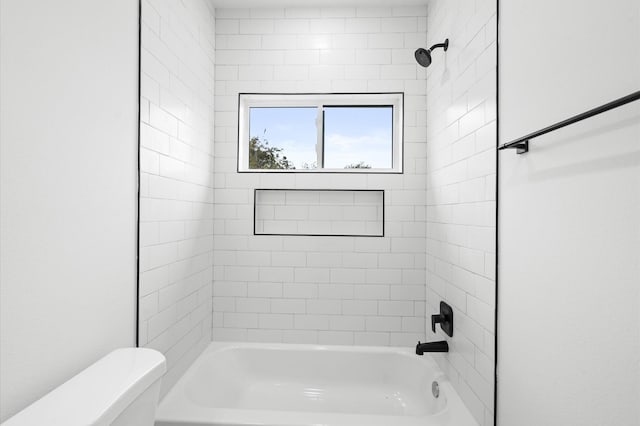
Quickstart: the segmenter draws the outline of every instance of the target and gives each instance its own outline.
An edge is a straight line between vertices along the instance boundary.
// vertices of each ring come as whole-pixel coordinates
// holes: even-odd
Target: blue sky
[[[325,107],[325,168],[343,168],[347,165],[362,161],[374,168],[391,168],[392,136],[392,107]],[[316,121],[317,107],[308,107],[281,108],[251,108],[250,137],[256,136],[269,141],[270,146],[283,148],[282,154],[298,168],[302,168],[303,163],[311,164],[316,161],[316,150],[315,146],[317,137]]]

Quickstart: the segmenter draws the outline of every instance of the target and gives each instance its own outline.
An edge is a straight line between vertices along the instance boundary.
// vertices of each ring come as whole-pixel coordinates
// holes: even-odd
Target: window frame
[[[339,173],[402,174],[404,165],[403,144],[404,120],[404,92],[385,92],[383,93],[239,93],[238,100],[238,136],[237,169],[238,173]],[[316,149],[317,157],[321,165],[324,161],[324,117],[323,108],[328,107],[392,107],[392,168],[349,169],[327,168],[320,167],[315,169],[250,169],[248,156],[250,133],[250,111],[251,107],[312,107],[317,108],[316,125],[317,130]]]

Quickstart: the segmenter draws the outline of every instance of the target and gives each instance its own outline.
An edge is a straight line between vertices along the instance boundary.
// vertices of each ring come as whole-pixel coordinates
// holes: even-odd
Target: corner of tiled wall
[[[432,64],[428,69],[427,198],[427,316],[438,311],[439,300],[446,300],[454,309],[455,331],[452,339],[440,332],[433,338],[448,338],[451,352],[436,359],[452,380],[454,386],[477,421],[484,426],[493,426],[494,388],[495,299],[496,141],[497,4],[495,0],[483,0],[475,3],[434,0],[429,3],[428,27],[429,45],[450,38],[449,51],[434,51]]]
[[[141,54],[140,243],[140,345],[160,350],[167,357],[168,373],[163,379],[163,394],[170,388],[211,339],[213,256],[213,154],[215,18],[213,9],[206,0],[142,0]]]

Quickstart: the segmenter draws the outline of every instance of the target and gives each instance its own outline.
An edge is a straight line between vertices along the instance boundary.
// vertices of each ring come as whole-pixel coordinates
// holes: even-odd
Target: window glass
[[[368,107],[324,107],[324,168],[349,169],[357,168],[368,169],[384,169],[393,167],[393,110],[392,106]]]
[[[250,111],[249,148],[249,169],[311,169],[317,167],[317,155],[316,151],[317,129],[316,124],[317,108],[313,107],[251,107]]]

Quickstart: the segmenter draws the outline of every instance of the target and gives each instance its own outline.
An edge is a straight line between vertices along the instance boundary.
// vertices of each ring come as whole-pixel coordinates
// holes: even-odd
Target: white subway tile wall
[[[226,340],[340,344],[412,346],[425,336],[426,164],[426,70],[415,63],[412,51],[426,44],[426,7],[382,8],[216,9],[215,149],[214,268],[213,305],[213,340]],[[238,93],[405,92],[404,139],[404,174],[390,174],[237,173]],[[364,189],[385,190],[385,237],[322,237],[253,235],[253,188],[296,189]]]
[[[441,48],[433,52],[433,62],[428,69],[427,148],[427,263],[427,314],[436,311],[440,300],[446,300],[454,309],[455,329],[453,338],[448,338],[439,328],[437,336],[428,331],[429,339],[448,339],[450,344],[450,354],[436,358],[449,376],[458,392],[478,422],[485,426],[493,426],[494,384],[495,300],[496,124],[496,18],[496,1],[488,0],[472,3],[461,1],[430,0],[428,12],[428,45],[451,39],[446,56]]]
[[[255,233],[263,235],[285,235],[289,234],[322,236],[333,235],[364,236],[384,236],[384,191],[340,190],[276,190],[262,189],[255,192]],[[332,254],[327,262],[311,259],[310,266],[329,267],[341,262],[338,254]]]
[[[206,0],[142,0],[141,70],[140,235],[140,345],[162,351],[167,358],[168,372],[163,379],[163,393],[168,390],[211,339],[213,259],[213,168],[214,70],[215,23],[214,12]]]

